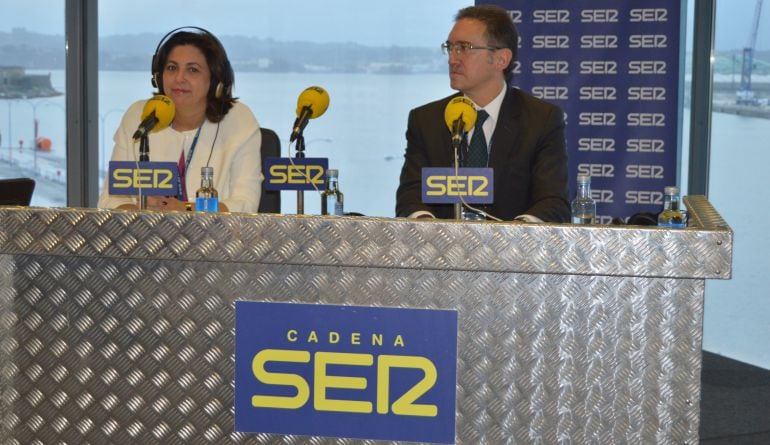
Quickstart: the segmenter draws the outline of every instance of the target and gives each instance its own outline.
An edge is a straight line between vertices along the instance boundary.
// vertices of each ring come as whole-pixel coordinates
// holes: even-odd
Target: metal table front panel
[[[3,292],[3,442],[132,443],[299,443],[307,438],[233,434],[233,302],[238,299],[329,304],[457,309],[459,316],[457,406],[457,443],[555,443],[567,437],[576,443],[684,443],[697,439],[703,282],[699,280],[653,279],[477,272],[267,265],[17,256],[13,292]],[[334,442],[316,437],[313,443]]]
[[[432,222],[383,219],[252,215],[205,215],[114,212],[79,209],[0,209],[0,436],[2,443],[359,443],[354,439],[244,434],[233,433],[233,352],[234,301],[243,300],[393,307],[457,309],[459,318],[456,432],[457,443],[697,443],[698,432],[704,279],[731,277],[732,232],[702,196],[687,200],[692,222],[687,230],[630,227]]]

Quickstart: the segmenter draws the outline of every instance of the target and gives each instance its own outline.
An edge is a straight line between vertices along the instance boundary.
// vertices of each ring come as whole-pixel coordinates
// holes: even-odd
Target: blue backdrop
[[[676,185],[680,119],[680,86],[683,82],[680,74],[682,13],[681,0],[647,0],[643,2],[610,0],[506,0],[478,2],[496,4],[508,9],[520,33],[519,57],[512,84],[538,97],[562,107],[566,115],[571,197],[575,195],[577,174],[586,173],[592,176],[592,193],[597,202],[597,222],[609,223],[614,216],[627,217],[639,211],[659,212],[662,207],[662,190],[667,185]]]

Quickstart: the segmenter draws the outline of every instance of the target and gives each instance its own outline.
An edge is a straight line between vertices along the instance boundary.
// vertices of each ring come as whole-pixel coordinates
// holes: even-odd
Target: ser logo
[[[665,142],[661,139],[639,139],[635,138],[626,140],[626,152],[651,153],[665,153]]]
[[[646,8],[642,9],[630,9],[630,22],[664,22],[668,21],[668,10],[664,8]]]
[[[664,179],[664,167],[661,165],[640,165],[632,164],[626,166],[626,178],[656,179]]]
[[[176,163],[170,162],[150,162],[110,161],[109,166],[109,192],[113,195],[136,195],[140,194],[147,195],[161,195],[166,196],[177,195],[178,189],[178,167]]]
[[[328,158],[302,158],[294,159],[286,158],[268,157],[265,162],[264,171],[265,178],[264,185],[267,190],[315,190],[316,187],[320,189],[325,188],[325,174],[328,167]]]
[[[490,204],[494,202],[493,178],[493,168],[461,168],[457,170],[450,168],[423,168],[421,173],[422,191],[422,202],[428,204],[444,204],[460,202],[483,204]]]
[[[471,175],[467,176],[461,175],[456,176],[438,175],[428,176],[427,182],[428,190],[426,193],[429,196],[440,196],[444,195],[455,196],[474,196],[485,197],[489,195],[487,189],[489,182],[488,177],[477,175]]]
[[[235,309],[235,431],[417,442],[453,443],[455,435],[455,412],[457,311],[236,301]]]
[[[666,87],[634,87],[628,87],[628,100],[654,101],[666,101]]]
[[[581,48],[612,49],[618,48],[618,37],[615,35],[582,35],[580,41],[581,39]]]
[[[559,10],[537,10],[533,11],[533,23],[570,23],[570,10],[561,9]]]
[[[580,96],[580,100],[617,100],[617,88],[610,86],[581,86],[579,92]]]
[[[625,204],[647,204],[662,205],[663,196],[662,192],[652,191],[628,190],[625,194]]]
[[[617,9],[589,9],[581,11],[581,23],[617,23],[618,21],[619,14]]]
[[[614,152],[616,146],[615,139],[611,138],[579,138],[578,143],[578,151],[585,152],[583,151],[596,152]]]
[[[540,49],[568,49],[570,41],[569,36],[565,35],[534,35],[533,38],[533,48]]]
[[[569,91],[568,87],[562,86],[533,86],[532,89],[532,94],[536,97],[545,100],[569,100]]]
[[[667,73],[667,65],[665,61],[659,60],[633,60],[628,62],[628,74],[647,75],[661,75]]]
[[[629,38],[629,48],[667,48],[667,35],[630,35]]]
[[[391,412],[396,415],[436,417],[439,408],[434,404],[420,404],[415,402],[433,388],[437,379],[436,366],[426,357],[403,355],[381,354],[376,357],[372,354],[350,353],[317,351],[313,354],[306,350],[272,349],[263,349],[256,354],[252,361],[253,376],[265,385],[289,386],[297,395],[285,396],[253,395],[250,402],[254,408],[300,409],[313,397],[313,408],[317,411],[342,412],[371,414],[376,403],[376,414],[387,414]],[[367,388],[370,383],[366,377],[346,376],[329,372],[336,367],[375,367],[376,401],[333,399],[327,396],[329,389],[346,389],[351,390]],[[424,377],[397,397],[390,405],[390,378],[392,370],[398,368],[420,371]],[[301,374],[271,372],[266,369],[273,363],[290,363],[307,365],[313,372],[314,389]],[[306,344],[318,344],[320,340],[317,331],[311,331],[303,339]],[[325,337],[328,345],[340,344],[340,333],[332,331]],[[290,329],[285,336],[290,343],[300,342],[298,330]],[[361,333],[350,333],[350,345],[361,345]],[[371,345],[382,345],[383,339],[381,334],[371,334]],[[398,335],[393,341],[393,347],[404,347],[404,339]]]
[[[593,60],[589,61],[580,61],[580,74],[590,74],[613,75],[618,73],[617,68],[618,66],[616,61],[608,61]]]
[[[613,178],[615,175],[615,165],[611,164],[579,164],[577,169],[579,175],[587,175],[592,177],[596,177]]]
[[[616,126],[616,117],[615,113],[609,112],[580,112],[579,115],[579,126]]]
[[[665,114],[661,113],[629,113],[627,116],[627,125],[631,127],[665,127]]]
[[[532,74],[569,74],[569,62],[565,60],[537,60],[532,62]]]

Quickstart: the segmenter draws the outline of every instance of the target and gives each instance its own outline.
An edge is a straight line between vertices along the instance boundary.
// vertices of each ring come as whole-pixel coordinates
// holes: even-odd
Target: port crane
[[[741,73],[741,80],[740,89],[737,93],[737,104],[746,105],[759,105],[759,101],[755,96],[755,94],[751,87],[751,77],[754,64],[753,58],[755,50],[762,8],[763,4],[763,0],[757,0],[756,3],[752,26],[750,32],[748,44],[743,50]]]

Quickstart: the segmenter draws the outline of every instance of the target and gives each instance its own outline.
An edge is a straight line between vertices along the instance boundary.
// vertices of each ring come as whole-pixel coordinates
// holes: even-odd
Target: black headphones
[[[162,73],[163,67],[159,66],[159,53],[162,47],[176,32],[187,29],[200,31],[199,33],[208,37],[214,41],[223,57],[223,73],[215,73],[220,68],[212,66],[209,67],[212,74],[212,78],[211,89],[213,89],[214,97],[218,99],[223,97],[225,93],[230,94],[234,78],[234,74],[225,50],[219,39],[206,29],[195,26],[183,26],[171,30],[159,41],[152,59],[151,71],[152,75],[151,82],[153,87],[158,89],[160,93],[163,93],[162,82]]]

